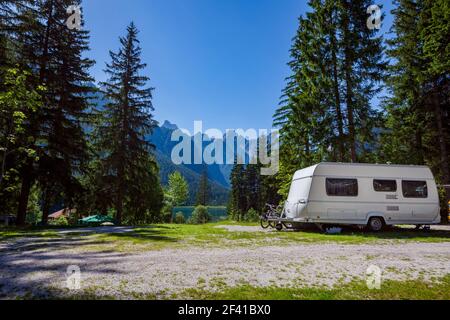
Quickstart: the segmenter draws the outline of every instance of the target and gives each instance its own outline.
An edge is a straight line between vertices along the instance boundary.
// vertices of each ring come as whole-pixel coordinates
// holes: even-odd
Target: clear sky
[[[273,115],[289,72],[287,65],[291,40],[297,28],[297,18],[308,10],[306,1],[296,0],[84,0],[83,7],[87,27],[91,32],[91,51],[88,55],[98,62],[91,72],[97,81],[105,80],[103,69],[109,58],[108,51],[118,49],[118,37],[124,34],[127,25],[133,20],[139,29],[144,62],[149,63],[145,74],[151,77],[151,86],[155,87],[154,96],[155,116],[158,121],[168,120],[182,128],[193,130],[193,121],[203,120],[205,128],[231,129],[242,128],[271,128]],[[377,1],[389,6],[391,1]],[[389,25],[391,20],[389,16],[384,26]]]

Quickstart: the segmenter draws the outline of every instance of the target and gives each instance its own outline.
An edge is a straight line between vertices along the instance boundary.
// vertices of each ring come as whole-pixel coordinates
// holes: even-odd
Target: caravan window
[[[397,190],[397,182],[394,180],[374,180],[374,188],[376,192],[396,192]]]
[[[330,196],[356,197],[358,196],[358,183],[357,179],[326,179],[326,187],[327,195]]]
[[[402,184],[403,194],[405,198],[427,198],[428,196],[427,182],[425,181],[402,181]]]

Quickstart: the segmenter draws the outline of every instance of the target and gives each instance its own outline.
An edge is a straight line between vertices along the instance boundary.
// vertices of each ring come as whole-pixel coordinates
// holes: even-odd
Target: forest
[[[89,33],[82,20],[80,29],[67,28],[67,7],[82,4],[81,0],[0,0],[0,213],[15,214],[18,226],[39,220],[45,225],[56,204],[88,214],[112,214],[118,224],[139,224],[165,221],[170,208],[185,204],[188,192],[185,180],[175,173],[169,180],[169,186],[162,186],[154,145],[146,139],[159,125],[154,119],[153,92],[149,78],[142,75],[147,65],[142,59],[138,28],[131,22],[117,44],[118,49],[110,51],[110,57],[105,66],[106,81],[96,85],[89,70],[96,62],[87,58],[89,51]],[[342,162],[392,163],[430,166],[440,185],[450,185],[450,117],[449,113],[450,49],[450,3],[446,0],[394,0],[392,37],[385,39],[367,26],[367,9],[372,3],[366,0],[309,0],[309,13],[299,18],[297,32],[292,42],[289,65],[291,72],[273,118],[273,124],[281,132],[280,171],[276,176],[260,176],[260,164],[235,165],[230,178],[232,187],[228,209],[232,218],[241,219],[262,211],[266,203],[278,204],[286,197],[292,175],[296,170],[323,161]],[[196,204],[208,205],[208,178],[205,172],[198,186]],[[95,102],[99,91],[108,102],[100,108]]]
[[[112,211],[118,224],[123,222],[136,223],[155,220],[160,216],[164,201],[164,192],[159,181],[158,168],[152,152],[153,146],[144,138],[158,125],[153,117],[152,94],[153,88],[148,86],[149,79],[140,72],[147,66],[142,60],[137,27],[131,22],[124,36],[120,38],[119,51],[110,51],[110,60],[106,64],[105,70],[108,80],[100,85],[100,90],[108,102],[101,110],[93,101],[97,90],[89,73],[94,61],[85,58],[85,52],[89,50],[89,31],[82,29],[70,29],[67,25],[67,8],[72,5],[81,5],[81,1],[64,0],[26,1],[1,1],[0,60],[1,64],[0,107],[2,166],[0,186],[0,212],[17,212],[16,224],[23,225],[33,217],[29,213],[41,212],[42,224],[46,224],[53,207],[58,203],[81,212],[106,214]]]
[[[367,8],[372,5],[372,1],[310,0],[310,13],[299,18],[298,29],[292,43],[289,66],[292,73],[287,80],[280,104],[274,115],[274,126],[281,129],[280,173],[275,177],[260,177],[255,180],[255,165],[235,166],[231,176],[232,188],[230,206],[234,215],[242,217],[250,210],[262,211],[266,203],[275,204],[287,197],[292,177],[297,170],[322,162],[385,163],[430,166],[440,186],[448,185],[450,181],[450,139],[449,135],[450,123],[449,105],[450,89],[450,2],[445,0],[394,0],[395,9],[391,13],[394,19],[390,37],[386,39],[379,35],[379,30],[368,28]],[[443,213],[446,219],[447,200],[444,188],[440,188]]]

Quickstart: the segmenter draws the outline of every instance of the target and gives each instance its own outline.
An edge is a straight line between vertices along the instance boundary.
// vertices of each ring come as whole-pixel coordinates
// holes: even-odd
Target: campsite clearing
[[[143,228],[85,228],[81,229],[20,231],[16,230],[0,231],[0,298],[8,299],[23,298],[105,298],[126,299],[211,298],[228,299],[232,298],[277,299],[396,299],[450,299],[450,228],[440,226],[430,232],[396,229],[378,234],[359,232],[351,230],[339,235],[326,235],[310,230],[298,232],[282,232],[262,231],[254,225],[225,222],[200,226],[184,225],[160,225]],[[368,290],[365,284],[367,268],[372,265],[377,266],[382,270],[382,290]],[[67,266],[76,265],[81,268],[81,290],[75,291],[67,289]]]

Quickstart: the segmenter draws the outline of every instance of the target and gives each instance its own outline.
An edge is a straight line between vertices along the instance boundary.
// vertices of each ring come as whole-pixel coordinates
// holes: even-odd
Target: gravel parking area
[[[382,279],[404,280],[419,279],[426,281],[435,277],[439,278],[450,274],[450,243],[410,243],[366,245],[314,244],[302,244],[279,247],[252,248],[251,246],[243,248],[205,250],[199,247],[187,249],[167,249],[131,254],[111,251],[105,252],[84,252],[78,249],[82,237],[72,237],[53,240],[47,250],[33,250],[36,241],[41,241],[40,245],[45,247],[45,239],[23,239],[0,245],[0,299],[13,299],[17,297],[46,297],[50,289],[59,290],[69,295],[78,293],[67,290],[66,271],[69,265],[78,265],[81,270],[81,287],[96,296],[116,297],[125,299],[140,296],[167,298],[186,289],[203,287],[209,290],[220,290],[221,286],[234,286],[244,284],[256,286],[331,286],[357,279],[364,279],[368,267],[372,265],[378,266],[383,272]]]

